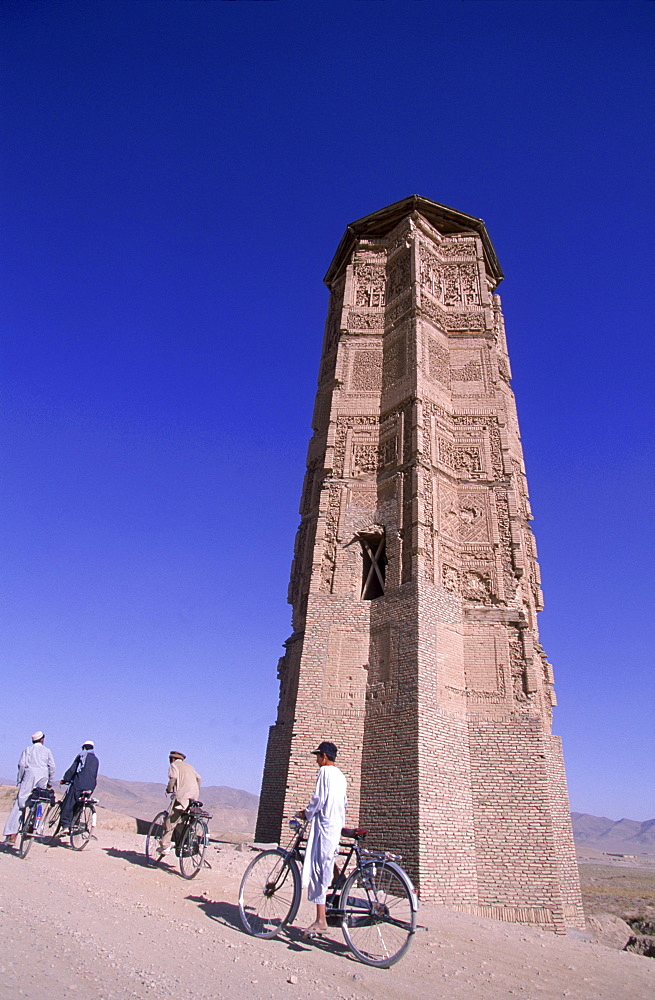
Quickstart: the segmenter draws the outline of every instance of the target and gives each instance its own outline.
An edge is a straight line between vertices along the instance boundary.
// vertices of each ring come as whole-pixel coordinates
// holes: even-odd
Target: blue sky
[[[258,791],[266,736],[277,705],[276,663],[291,629],[286,594],[327,300],[322,278],[348,222],[415,192],[484,219],[507,277],[501,286],[546,601],[540,632],[558,681],[555,729],[563,738],[573,810],[644,820],[655,816],[653,721],[653,308],[653,3],[350,2],[346,3],[18,3],[1,6],[4,157],[1,181],[3,418],[0,775],[10,777],[32,730],[43,727],[62,771],[84,738],[95,738],[104,774],[136,780],[162,780],[170,747],[183,748],[206,781]]]

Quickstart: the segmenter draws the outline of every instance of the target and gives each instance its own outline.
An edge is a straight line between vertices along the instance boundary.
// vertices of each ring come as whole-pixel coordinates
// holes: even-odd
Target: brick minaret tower
[[[582,926],[583,918],[560,742],[551,732],[552,669],[538,640],[537,612],[541,607],[540,581],[500,301],[495,290],[503,276],[483,221],[414,195],[349,225],[324,280],[331,293],[289,594],[294,630],[278,667],[281,686],[278,720],[270,729],[257,830],[258,841],[278,841],[283,820],[305,804],[314,781],[315,761],[310,752],[322,738],[340,745],[339,763],[349,779],[349,822],[368,826],[372,844],[401,852],[422,896],[469,912],[552,927]]]

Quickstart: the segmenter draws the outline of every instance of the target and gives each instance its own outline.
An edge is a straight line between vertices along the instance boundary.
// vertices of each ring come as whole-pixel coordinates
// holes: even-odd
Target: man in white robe
[[[18,833],[20,816],[29,796],[35,787],[45,788],[53,783],[55,768],[53,756],[50,750],[43,745],[45,737],[43,731],[37,731],[32,736],[32,744],[22,752],[18,765],[17,783],[18,789],[15,801],[5,824],[3,833],[9,846],[14,845]]]
[[[329,741],[323,741],[314,752],[319,769],[314,793],[307,807],[296,815],[305,820],[312,820],[307,844],[303,869],[303,886],[307,887],[309,901],[316,904],[316,919],[304,932],[304,936],[322,935],[328,928],[326,917],[326,895],[333,878],[334,864],[337,854],[347,806],[347,782],[345,776],[336,765],[337,747]]]

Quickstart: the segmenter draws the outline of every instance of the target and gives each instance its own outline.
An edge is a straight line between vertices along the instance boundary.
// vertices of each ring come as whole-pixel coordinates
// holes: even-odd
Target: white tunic
[[[314,794],[305,810],[306,818],[312,820],[303,867],[303,886],[308,887],[308,898],[310,902],[325,904],[327,890],[333,878],[333,869],[345,816],[347,805],[346,789],[347,781],[340,769],[334,765],[324,765],[319,770]]]
[[[20,815],[32,790],[36,787],[45,787],[54,780],[55,766],[51,751],[41,743],[34,743],[22,752],[18,766],[17,783],[18,787],[17,796],[6,822],[3,832],[4,836],[14,835],[18,832]]]

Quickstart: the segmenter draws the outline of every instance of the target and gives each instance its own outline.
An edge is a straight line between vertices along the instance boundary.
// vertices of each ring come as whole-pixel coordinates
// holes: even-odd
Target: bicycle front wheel
[[[150,865],[156,865],[160,862],[161,858],[158,852],[159,842],[163,834],[164,823],[168,815],[168,811],[163,811],[158,813],[151,824],[146,837],[145,852],[147,860]]]
[[[359,961],[380,968],[387,968],[399,961],[407,951],[415,931],[416,921],[415,897],[409,877],[399,866],[383,862],[369,862],[353,872],[347,880],[342,893],[340,908],[343,912],[342,923],[343,934],[350,949]]]
[[[83,805],[74,815],[71,827],[70,839],[72,848],[77,851],[83,850],[89,842],[92,834],[93,810],[90,805]]]
[[[20,833],[20,837],[18,849],[19,856],[22,858],[26,857],[32,845],[34,827],[36,819],[36,806],[32,806],[28,809],[24,810]]]
[[[240,887],[238,903],[240,918],[245,931],[260,938],[273,938],[296,916],[301,899],[301,879],[297,864],[293,858],[287,858],[284,852],[278,849],[265,851],[256,856],[245,871]]]
[[[179,846],[179,863],[182,876],[187,879],[192,879],[197,875],[202,866],[208,842],[208,830],[206,825],[202,820],[194,819],[189,824]]]

